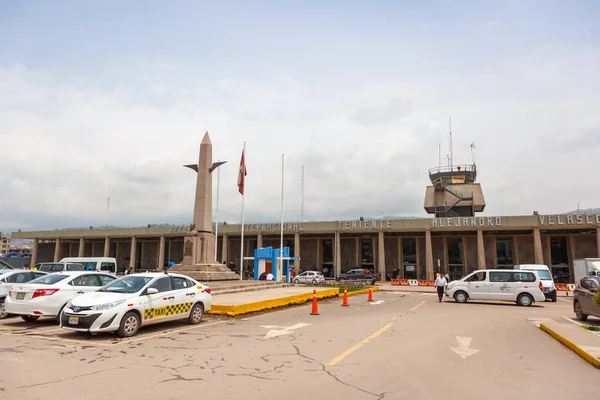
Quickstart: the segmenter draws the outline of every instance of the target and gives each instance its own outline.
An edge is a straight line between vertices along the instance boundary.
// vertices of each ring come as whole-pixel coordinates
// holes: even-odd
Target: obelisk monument
[[[207,280],[220,280],[239,279],[239,275],[234,273],[224,265],[215,262],[215,236],[212,229],[212,172],[224,162],[212,163],[212,144],[208,132],[206,132],[201,143],[198,164],[184,165],[196,171],[197,173],[193,220],[190,232],[184,239],[184,255],[182,264],[174,266],[172,270],[188,275],[196,279]]]

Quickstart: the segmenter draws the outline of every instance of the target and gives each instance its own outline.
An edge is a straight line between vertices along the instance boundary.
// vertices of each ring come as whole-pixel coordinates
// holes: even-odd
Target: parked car
[[[548,266],[541,264],[522,264],[513,266],[515,270],[536,270],[542,282],[543,289],[546,299],[549,299],[553,302],[557,302],[557,292],[555,284]]]
[[[10,290],[10,288],[16,284],[25,283],[42,276],[46,275],[46,272],[12,269],[10,270],[4,270],[0,271],[0,319],[4,319],[10,315],[9,313],[5,312],[4,303],[7,296]]]
[[[78,296],[98,289],[116,279],[114,275],[92,271],[93,272],[62,272],[49,274],[31,281],[25,284],[13,285],[5,301],[5,309],[7,313],[20,315],[22,319],[29,322],[34,321],[41,317],[53,317],[59,319],[60,314],[67,303],[72,299]]]
[[[587,320],[588,316],[592,316],[600,318],[600,306],[593,303],[593,298],[600,286],[600,277],[596,276],[589,276],[580,280],[573,294],[573,306],[574,312],[578,320],[583,321]]]
[[[304,283],[310,283],[314,284],[321,283],[325,282],[325,278],[323,274],[321,272],[315,271],[305,271],[299,275],[294,278],[294,282],[295,284]]]
[[[513,301],[522,306],[531,306],[535,301],[544,302],[545,298],[542,281],[536,271],[493,269],[495,270],[482,270],[476,271],[459,280],[451,282],[447,286],[445,294],[447,298],[452,298],[459,303],[464,303],[468,300],[484,300]]]
[[[112,273],[113,274],[117,274],[117,263],[115,257],[68,257],[60,260],[61,263],[65,262],[68,263],[78,263],[83,265],[86,271],[93,270]]]
[[[363,281],[369,281],[371,285],[374,285],[377,280],[380,280],[380,276],[373,271],[368,269],[354,269],[344,273],[340,274],[336,276],[336,281],[341,282],[362,280]]]
[[[84,332],[116,332],[121,337],[129,337],[135,335],[140,327],[157,323],[185,319],[191,324],[197,324],[201,322],[203,314],[211,309],[211,288],[184,275],[157,273],[139,273],[125,276],[108,284],[100,290],[77,297],[70,301],[65,308],[61,318],[60,326],[65,329]]]
[[[46,272],[50,273],[68,271],[84,271],[84,266],[80,263],[74,263],[56,262],[58,263],[50,262],[46,262],[40,263],[34,266],[37,270]]]

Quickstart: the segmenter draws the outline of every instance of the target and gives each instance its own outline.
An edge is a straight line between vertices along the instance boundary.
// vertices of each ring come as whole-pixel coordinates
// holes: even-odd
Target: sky
[[[0,0],[0,227],[27,230],[110,225],[191,224],[196,174],[182,165],[197,162],[200,141],[207,130],[213,143],[213,159],[228,161],[220,169],[219,222],[240,223],[242,197],[237,191],[237,174],[243,143],[247,143],[245,222],[272,222],[280,219],[282,153],[284,162],[284,220],[340,220],[397,216],[426,217],[423,204],[429,169],[438,166],[438,142],[442,149],[443,165],[449,152],[448,118],[452,118],[454,165],[475,163],[487,204],[484,215],[550,214],[600,206],[600,181],[597,176],[600,133],[600,6],[594,1],[308,1],[104,1],[100,2]],[[304,214],[302,210],[301,172],[304,165]]]

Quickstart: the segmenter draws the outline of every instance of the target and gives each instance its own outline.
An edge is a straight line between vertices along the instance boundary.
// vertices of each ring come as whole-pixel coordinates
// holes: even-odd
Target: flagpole
[[[244,205],[246,186],[246,182],[244,172],[245,172],[246,154],[246,142],[244,142],[243,150],[243,154],[244,164],[240,167],[244,169],[240,172],[244,181],[242,198],[241,215],[241,247],[240,276],[240,280],[243,280],[244,253]]]
[[[284,202],[283,204],[284,196],[284,154],[282,154],[281,163],[282,170],[281,171],[281,206],[280,235],[280,243],[279,260],[279,264],[278,273],[280,270],[283,274],[283,244],[284,223],[283,221],[284,213]],[[287,276],[286,281],[287,283]]]
[[[106,208],[105,219],[105,229],[107,229],[108,221],[108,217],[110,201],[110,196],[111,188],[109,184],[108,191],[107,204]]]
[[[217,168],[217,186],[216,207],[216,215],[215,236],[215,256],[214,260],[216,264],[217,261],[218,243],[218,234],[219,212],[219,199],[220,177],[220,170],[221,169]]]

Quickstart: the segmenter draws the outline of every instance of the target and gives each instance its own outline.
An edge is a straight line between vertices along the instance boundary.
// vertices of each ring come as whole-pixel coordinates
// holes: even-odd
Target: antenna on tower
[[[453,149],[452,138],[451,121],[451,117],[449,117],[449,149],[450,151],[449,156],[449,160],[451,171],[453,167]]]
[[[301,181],[301,222],[304,222],[304,166],[302,166]]]

